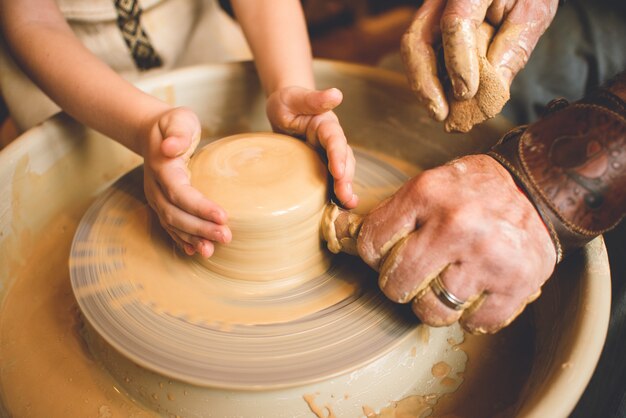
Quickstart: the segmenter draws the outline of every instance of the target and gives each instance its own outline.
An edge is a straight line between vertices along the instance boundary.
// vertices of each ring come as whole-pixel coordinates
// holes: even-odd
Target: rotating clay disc
[[[391,350],[414,329],[417,320],[403,307],[389,302],[377,287],[377,274],[355,257],[326,255],[329,261],[322,272],[306,278],[286,276],[273,280],[242,280],[210,267],[200,257],[189,257],[179,251],[160,225],[144,198],[142,171],[140,167],[123,176],[91,206],[83,218],[75,235],[70,257],[70,271],[73,290],[83,314],[98,334],[123,355],[145,368],[192,384],[237,389],[268,389],[318,381],[354,370],[380,357]],[[387,197],[406,180],[406,175],[387,163],[357,149],[355,153],[357,161],[355,189],[363,201],[375,203]]]

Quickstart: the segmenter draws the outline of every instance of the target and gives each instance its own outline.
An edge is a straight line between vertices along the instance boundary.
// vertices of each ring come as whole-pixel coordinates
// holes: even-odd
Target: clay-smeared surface
[[[43,227],[48,233],[36,240],[24,238],[22,247],[15,248],[16,252],[27,251],[40,262],[12,264],[11,271],[15,281],[8,294],[0,316],[0,380],[3,404],[16,418],[32,416],[65,417],[106,417],[110,416],[151,417],[155,415],[126,397],[122,388],[89,354],[79,330],[81,322],[76,303],[69,284],[69,272],[67,266],[70,244],[83,209],[78,207],[75,211],[59,217]],[[379,412],[397,416],[407,410],[422,410],[425,400],[432,404],[434,397],[426,395],[411,395],[398,399]],[[489,364],[497,371],[502,353],[510,353],[513,358],[519,350],[532,345],[530,340],[518,339],[498,343]],[[415,345],[408,356],[416,361],[423,357],[433,345],[428,328],[419,327]],[[360,166],[359,176],[368,176],[381,171],[373,163],[380,159],[358,151]],[[152,231],[156,223],[146,208],[134,213],[134,227]],[[479,376],[485,366],[470,361],[464,373],[466,382],[461,388],[472,387],[472,380]],[[384,196],[385,185],[378,181],[373,187],[368,188],[374,197],[369,196],[370,204]],[[470,358],[490,345],[492,340],[483,339],[484,345],[464,347]],[[494,373],[489,379],[501,388],[504,378]],[[126,198],[142,192],[140,180],[134,191],[125,191]],[[525,376],[521,373],[510,393],[515,393]],[[355,394],[343,391],[342,397],[346,402],[355,398]],[[357,190],[363,197],[365,188],[362,181],[357,181]],[[156,299],[160,298],[156,285],[143,296],[153,293]],[[163,239],[167,237],[157,229],[155,234]],[[117,305],[120,309],[124,304],[124,298],[120,298]],[[481,392],[480,396],[488,401],[492,397]],[[363,411],[374,411],[364,403]],[[456,347],[457,342],[450,340],[450,347]],[[429,364],[426,369],[429,374],[433,364]],[[463,380],[456,376],[458,385]],[[24,300],[33,301],[25,305]],[[161,298],[166,299],[164,291]]]
[[[469,132],[474,126],[494,117],[499,113],[510,97],[508,87],[500,77],[495,69],[486,57],[489,44],[494,32],[494,28],[484,22],[476,32],[477,54],[479,73],[479,84],[475,95],[471,99],[460,100],[454,97],[451,87],[448,88],[446,94],[450,107],[448,116],[445,121],[444,128],[449,132]]]
[[[328,200],[327,176],[326,169],[317,153],[302,141],[283,135],[271,133],[252,133],[231,136],[208,144],[193,157],[190,165],[192,185],[225,209],[228,215],[228,223],[233,235],[233,241],[227,245],[217,245],[214,255],[208,259],[199,259],[207,268],[228,278],[268,282],[283,279],[306,279],[318,276],[328,270],[330,258],[321,245],[319,229],[323,208]]]
[[[70,264],[73,287],[82,311],[93,326],[111,345],[138,363],[152,370],[192,383],[232,388],[269,387],[313,381],[354,369],[387,352],[412,330],[417,320],[384,297],[376,287],[376,274],[357,258],[344,256],[331,257],[321,242],[320,223],[326,196],[324,169],[315,153],[301,142],[268,134],[250,138],[248,143],[236,144],[241,137],[217,141],[201,151],[191,169],[197,185],[223,198],[233,227],[233,242],[216,250],[217,260],[212,264],[181,254],[163,231],[143,198],[141,172],[136,170],[118,182],[90,208],[83,219],[75,237]],[[390,194],[408,178],[403,172],[381,160],[362,154],[355,188],[373,205]],[[255,280],[249,276],[250,266],[266,272],[274,280]],[[244,174],[248,175],[248,192],[240,193],[236,184]],[[201,179],[198,167],[210,169],[217,165],[220,171]],[[309,152],[305,157],[286,156],[292,147]],[[287,187],[274,190],[269,184],[287,178]],[[249,257],[251,247],[253,255],[263,249],[265,257]],[[257,228],[243,240],[236,236],[248,234],[247,227]],[[203,153],[213,145],[220,145],[216,152]],[[291,271],[286,279],[273,272]],[[226,185],[218,185],[211,177],[222,178]],[[273,200],[264,193],[282,195]],[[264,174],[269,172],[274,179],[271,183]]]

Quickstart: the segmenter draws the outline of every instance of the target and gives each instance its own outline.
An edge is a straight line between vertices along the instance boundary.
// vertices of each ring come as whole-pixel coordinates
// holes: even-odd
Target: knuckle
[[[160,214],[160,217],[161,221],[165,223],[168,227],[174,223],[175,219],[175,217],[172,211],[168,209],[164,209]]]
[[[334,127],[330,121],[324,121],[319,124],[317,131],[317,135],[319,139],[329,144],[332,143],[337,144],[340,139],[335,135],[333,135],[333,131]]]
[[[440,20],[440,28],[442,32],[447,33],[456,33],[466,20],[457,10],[449,9],[444,11]]]
[[[410,56],[414,56],[419,49],[422,42],[420,38],[418,28],[411,28],[404,33],[401,38],[400,51],[402,55]]]
[[[452,236],[463,237],[463,240],[467,242],[471,242],[474,249],[479,251],[483,251],[489,248],[488,240],[484,240],[484,234],[482,234],[480,228],[475,220],[479,219],[472,216],[471,209],[464,206],[452,206],[444,209],[446,213],[444,215],[444,229],[446,233]]]
[[[178,206],[180,203],[181,197],[181,193],[179,190],[171,189],[167,189],[166,191],[166,195],[169,201],[174,204]]]
[[[380,255],[374,248],[372,241],[372,237],[370,224],[366,220],[361,229],[357,243],[357,250],[360,256],[365,263],[376,270],[378,270],[378,267],[380,259]]]
[[[434,183],[435,185],[433,171],[427,170],[415,177],[410,182],[406,183],[408,189],[408,193],[415,196],[420,195],[430,195]]]
[[[277,115],[276,120],[277,124],[278,122],[279,127],[288,131],[289,132],[297,132],[297,128],[298,128],[296,123],[294,123],[294,119],[291,115],[286,112],[281,112]]]

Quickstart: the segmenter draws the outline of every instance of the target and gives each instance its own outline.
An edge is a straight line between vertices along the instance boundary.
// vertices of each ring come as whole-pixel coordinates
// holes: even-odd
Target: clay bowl
[[[110,140],[77,124],[65,115],[59,115],[26,133],[0,153],[0,298],[3,310],[0,319],[0,344],[10,344],[12,318],[7,307],[22,303],[11,300],[18,285],[34,276],[60,271],[68,277],[66,260],[73,235],[81,216],[99,194],[140,162],[137,156]],[[531,327],[530,348],[531,366],[520,390],[513,395],[507,416],[528,417],[565,417],[570,413],[587,384],[598,360],[607,330],[610,301],[610,274],[604,242],[599,237],[574,257],[566,261],[525,315]],[[423,169],[438,165],[457,156],[487,150],[508,127],[506,121],[496,118],[467,135],[457,136],[444,134],[440,126],[433,124],[417,104],[402,75],[372,68],[335,62],[317,61],[315,71],[319,87],[340,87],[346,99],[337,112],[351,144]],[[245,132],[270,130],[264,115],[264,99],[252,64],[244,63],[193,67],[164,74],[139,82],[141,88],[173,104],[190,106],[201,117],[205,140]],[[176,394],[180,409],[209,401],[215,406],[235,398],[252,417],[260,408],[268,408],[282,397],[302,397],[303,389],[296,387],[275,387],[269,392],[190,386],[178,386]],[[93,347],[103,343],[102,356],[109,359],[110,374],[116,375],[115,364],[125,370],[134,367],[138,370],[133,376],[155,386],[155,393],[173,380],[166,377],[155,380],[151,371],[143,371],[103,342],[91,341]],[[9,389],[7,368],[0,373],[0,415],[22,416],[23,412],[15,410],[19,396]],[[399,380],[406,379],[406,369],[395,367],[406,358],[397,358],[396,350],[378,358],[377,362],[391,368]],[[34,394],[29,406],[36,409],[40,403],[49,411],[55,404],[72,402],[68,399],[46,400]],[[348,379],[355,374],[347,374],[325,382],[312,383],[305,389],[310,393]],[[37,250],[38,244],[51,234],[56,241],[49,247],[61,252],[49,255]],[[144,400],[139,390],[132,395],[149,405],[157,411],[160,404],[153,391]],[[72,378],[60,379],[55,385],[67,386],[68,393],[82,393],[85,388],[71,386]],[[25,385],[35,385],[41,373],[24,371]],[[25,332],[44,320],[26,318],[19,326]],[[59,233],[50,232],[49,225],[60,219],[67,219]],[[76,344],[78,335],[60,335],[55,340]],[[114,386],[130,392],[133,388],[122,383]],[[199,391],[184,399],[191,387]],[[72,416],[65,414],[51,412],[47,416]],[[286,416],[298,415],[285,409]],[[473,384],[468,375],[465,384]],[[307,408],[301,415],[312,414]]]

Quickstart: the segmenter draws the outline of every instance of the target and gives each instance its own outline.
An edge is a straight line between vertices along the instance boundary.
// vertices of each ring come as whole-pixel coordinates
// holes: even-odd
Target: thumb
[[[184,157],[189,158],[199,143],[201,130],[199,121],[196,115],[191,111],[187,109],[176,109],[160,119],[159,123],[159,127],[163,140],[161,144],[161,151],[164,156],[168,158]]]
[[[338,88],[330,88],[328,89],[319,91],[315,90],[305,91],[304,96],[288,94],[285,100],[286,105],[296,114],[315,115],[327,112],[338,106],[343,101],[343,94]]]

